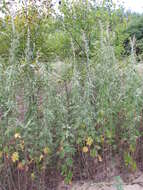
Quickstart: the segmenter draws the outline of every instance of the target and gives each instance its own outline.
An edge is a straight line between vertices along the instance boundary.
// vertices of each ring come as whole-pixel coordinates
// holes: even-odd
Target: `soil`
[[[70,185],[68,185],[64,184],[64,181],[60,182],[58,186],[57,190],[143,190],[143,173],[138,171],[133,174],[127,174],[126,178],[128,178],[128,182],[125,181],[125,178],[124,180],[119,176],[115,177],[110,181],[106,181],[98,183],[93,181],[78,181],[74,182]]]
[[[143,190],[143,175],[140,175],[139,177],[131,182],[130,183],[130,184],[125,183],[120,177],[119,179],[121,180],[119,181],[115,179],[109,182],[94,183],[93,181],[85,181],[87,182],[82,181],[76,182],[70,185],[65,185],[64,182],[60,183],[57,189],[58,190]]]
[[[59,182],[58,186],[55,190],[143,190],[143,168],[138,166],[142,166],[143,166],[143,163],[138,163],[137,171],[134,171],[123,166],[123,164],[120,160],[119,157],[115,157],[116,162],[113,162],[110,158],[106,163],[106,169],[105,166],[105,162],[100,164],[99,162],[97,167],[97,164],[96,166],[96,172],[94,172],[93,167],[94,169],[94,165],[89,165],[89,168],[92,169],[90,173],[92,175],[88,178],[79,178],[75,177],[70,185],[66,185],[63,181]],[[82,170],[82,175],[83,177],[84,170]],[[90,161],[91,163],[93,164],[91,160]],[[78,165],[77,168],[79,168]]]

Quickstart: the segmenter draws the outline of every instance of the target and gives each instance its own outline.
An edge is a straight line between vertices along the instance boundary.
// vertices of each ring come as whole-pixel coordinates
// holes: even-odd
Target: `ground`
[[[84,181],[78,182],[74,182],[70,185],[65,185],[64,182],[60,183],[58,187],[58,190],[143,190],[143,177],[142,173],[139,177],[133,180],[129,183],[128,184],[124,182],[123,181],[120,177],[109,182],[107,182],[95,183],[91,181],[83,182]]]

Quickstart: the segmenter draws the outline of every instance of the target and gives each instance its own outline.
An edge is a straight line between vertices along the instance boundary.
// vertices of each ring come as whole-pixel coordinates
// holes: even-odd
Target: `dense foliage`
[[[1,45],[0,50],[0,167],[0,185],[2,189],[40,189],[44,190],[46,186],[48,172],[53,169],[61,173],[64,177],[66,182],[70,183],[78,171],[81,177],[91,177],[89,166],[96,161],[96,165],[104,163],[107,150],[111,160],[117,153],[124,161],[124,166],[136,170],[137,166],[135,153],[138,140],[142,137],[142,107],[143,101],[142,97],[143,93],[142,80],[134,70],[134,65],[136,62],[134,55],[134,51],[125,61],[121,61],[124,53],[124,42],[127,36],[124,32],[128,24],[121,8],[117,9],[112,3],[112,1],[105,1],[100,5],[94,5],[92,1],[71,1],[63,1],[59,8],[61,13],[55,12],[52,7],[41,13],[36,7],[29,5],[26,10],[25,7],[14,16],[7,14],[0,22],[1,33],[0,40]]]
[[[130,42],[129,37],[131,37],[131,38],[135,37],[136,43],[135,41],[135,46],[136,52],[140,60],[142,60],[143,56],[143,15],[134,14],[129,16],[130,20],[130,21],[126,30],[126,34],[128,34],[128,38],[125,40],[126,48],[128,51],[129,54],[130,49],[129,40]]]

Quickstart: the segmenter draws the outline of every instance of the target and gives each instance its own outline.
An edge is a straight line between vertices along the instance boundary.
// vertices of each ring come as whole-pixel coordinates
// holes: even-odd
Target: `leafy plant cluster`
[[[143,15],[133,14],[131,14],[129,18],[130,21],[126,30],[125,31],[128,36],[128,37],[125,41],[126,52],[128,52],[129,54],[130,48],[130,44],[129,46],[130,42],[129,37],[131,38],[134,37],[135,39],[135,44],[136,54],[138,55],[138,59],[141,61],[142,61],[143,55],[143,25],[142,23],[143,19]]]
[[[123,44],[113,35],[117,32],[122,35],[118,30],[119,25],[124,24],[120,19],[119,11],[115,12],[112,3],[106,2],[101,6],[95,7],[87,1],[83,2],[81,1],[73,2],[69,5],[67,1],[63,1],[60,15],[39,15],[36,10],[29,6],[25,16],[25,11],[18,13],[15,17],[7,16],[1,20],[1,29],[2,35],[0,40],[6,43],[4,47],[0,49],[0,152],[0,185],[2,189],[45,189],[49,170],[53,169],[61,172],[66,182],[69,183],[73,180],[77,160],[81,161],[88,174],[88,168],[87,164],[88,158],[92,158],[96,159],[98,163],[104,162],[104,153],[107,149],[111,150],[113,156],[120,153],[123,156],[125,165],[136,170],[136,164],[134,156],[138,138],[142,136],[141,130],[142,126],[142,80],[134,70],[132,55],[123,63],[117,59],[121,54],[116,50]],[[83,168],[79,169],[83,172]]]

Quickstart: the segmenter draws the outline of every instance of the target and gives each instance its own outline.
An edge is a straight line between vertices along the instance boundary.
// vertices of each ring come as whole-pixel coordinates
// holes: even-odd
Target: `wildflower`
[[[24,151],[24,140],[22,140],[22,142],[21,140],[19,145],[22,151]]]
[[[81,124],[82,129],[83,128],[86,128],[86,125],[85,124]]]
[[[24,144],[21,143],[20,146],[21,150],[24,151]]]
[[[11,158],[14,163],[19,160],[19,156],[18,152],[14,152],[11,157]]]
[[[51,150],[47,147],[46,146],[43,150],[44,154],[48,154],[50,151]]]
[[[31,179],[34,180],[35,178],[35,174],[34,173],[35,172],[31,173]]]
[[[86,144],[90,146],[93,144],[93,139],[90,137],[89,136],[86,140]]]
[[[99,154],[98,157],[99,162],[102,162],[102,158]]]
[[[40,160],[39,158],[40,162],[44,157],[43,155],[40,155]]]
[[[15,133],[14,138],[15,136],[15,139],[21,138],[21,137],[19,133]]]
[[[104,136],[101,136],[101,142],[103,145],[105,138],[104,140]]]
[[[86,153],[88,152],[88,147],[86,146],[84,146],[82,150],[85,154]]]
[[[19,170],[23,170],[24,168],[24,166],[22,162],[19,162],[17,167]]]
[[[61,83],[62,81],[63,80],[59,79],[58,78],[57,83]]]

